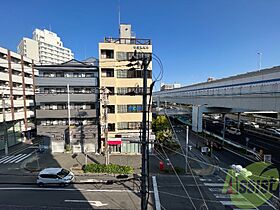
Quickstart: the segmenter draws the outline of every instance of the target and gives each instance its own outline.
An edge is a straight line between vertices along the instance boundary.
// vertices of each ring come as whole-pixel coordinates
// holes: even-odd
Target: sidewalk
[[[39,142],[39,139],[37,138],[33,138],[24,142],[21,142],[15,145],[8,147],[8,155],[14,154],[15,153],[20,152],[27,148],[31,146],[37,146]],[[5,149],[1,149],[3,150],[0,150],[0,157],[3,156],[5,156]]]
[[[21,167],[27,171],[35,173],[45,168],[52,167],[60,167],[68,169],[72,169],[76,174],[80,174],[82,166],[86,163],[86,159],[84,154],[74,155],[70,153],[56,153],[52,154],[47,151],[43,153],[38,153],[31,158]],[[130,155],[110,154],[110,163],[121,165],[128,165],[133,167],[136,173],[140,173],[141,159],[141,155]],[[87,157],[87,163],[96,163],[105,164],[105,158],[103,155],[89,154]]]

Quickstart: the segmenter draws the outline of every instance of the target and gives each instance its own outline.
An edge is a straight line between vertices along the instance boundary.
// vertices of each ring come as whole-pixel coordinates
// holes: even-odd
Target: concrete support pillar
[[[160,96],[158,96],[157,99],[157,107],[160,107]]]
[[[280,112],[278,112],[277,115],[277,121],[278,119],[277,124],[279,127],[280,125]]]
[[[195,132],[202,132],[202,121],[203,107],[199,106],[195,106],[195,104],[192,108],[192,130]]]
[[[238,114],[238,124],[237,125],[238,129],[240,129],[241,115],[240,111]]]

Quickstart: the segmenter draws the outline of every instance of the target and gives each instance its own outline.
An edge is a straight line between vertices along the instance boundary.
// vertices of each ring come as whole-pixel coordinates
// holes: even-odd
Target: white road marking
[[[200,178],[200,181],[208,181],[209,182],[213,180],[211,179],[210,179]]]
[[[222,192],[222,189],[220,188],[207,188],[212,192]]]
[[[99,207],[108,205],[109,204],[103,203],[100,201],[95,201],[81,200],[65,200],[65,202],[80,203],[89,203],[94,206]]]
[[[159,196],[158,189],[157,185],[156,178],[155,176],[152,176],[152,179],[154,191],[155,204],[155,208],[156,210],[160,210],[161,208],[161,206]]]
[[[204,183],[205,186],[216,187],[221,187],[228,186],[228,184],[224,183]]]
[[[20,159],[27,154],[19,154],[21,155],[8,163],[12,163],[18,160],[19,159]]]
[[[234,205],[236,206],[245,205],[243,206],[247,205],[245,206],[252,205],[251,203],[244,201],[233,201],[235,202],[229,201],[219,201],[223,204],[222,205],[226,206],[230,206]]]
[[[230,198],[230,194],[214,194],[215,197],[219,199],[229,199]],[[242,195],[238,194],[233,196],[236,198],[240,198],[240,199],[244,198]]]
[[[10,159],[14,156],[7,156],[7,157],[1,160],[0,163],[2,163],[9,159]]]
[[[17,157],[21,156],[21,154],[19,154],[10,159],[7,159],[7,160],[2,163],[5,164],[13,160],[19,158]]]
[[[23,160],[32,155],[32,153],[29,154],[22,158],[16,161],[15,163],[17,163]]]

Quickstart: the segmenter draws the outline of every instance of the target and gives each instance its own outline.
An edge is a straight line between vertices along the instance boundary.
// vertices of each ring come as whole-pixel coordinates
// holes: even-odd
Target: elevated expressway
[[[228,77],[211,81],[191,85],[180,88],[170,90],[160,91],[153,93],[153,101],[157,103],[158,107],[161,102],[166,102],[182,104],[188,104],[193,105],[192,114],[192,130],[199,132],[202,132],[202,113],[239,113],[247,111],[273,111],[279,113],[280,111],[280,66],[275,67]]]

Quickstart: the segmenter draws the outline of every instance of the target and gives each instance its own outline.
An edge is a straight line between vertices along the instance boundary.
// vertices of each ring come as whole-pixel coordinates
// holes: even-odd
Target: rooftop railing
[[[129,38],[115,38],[105,37],[104,42],[107,43],[111,43],[126,44],[143,45],[151,45],[152,43],[150,39],[145,39]]]

